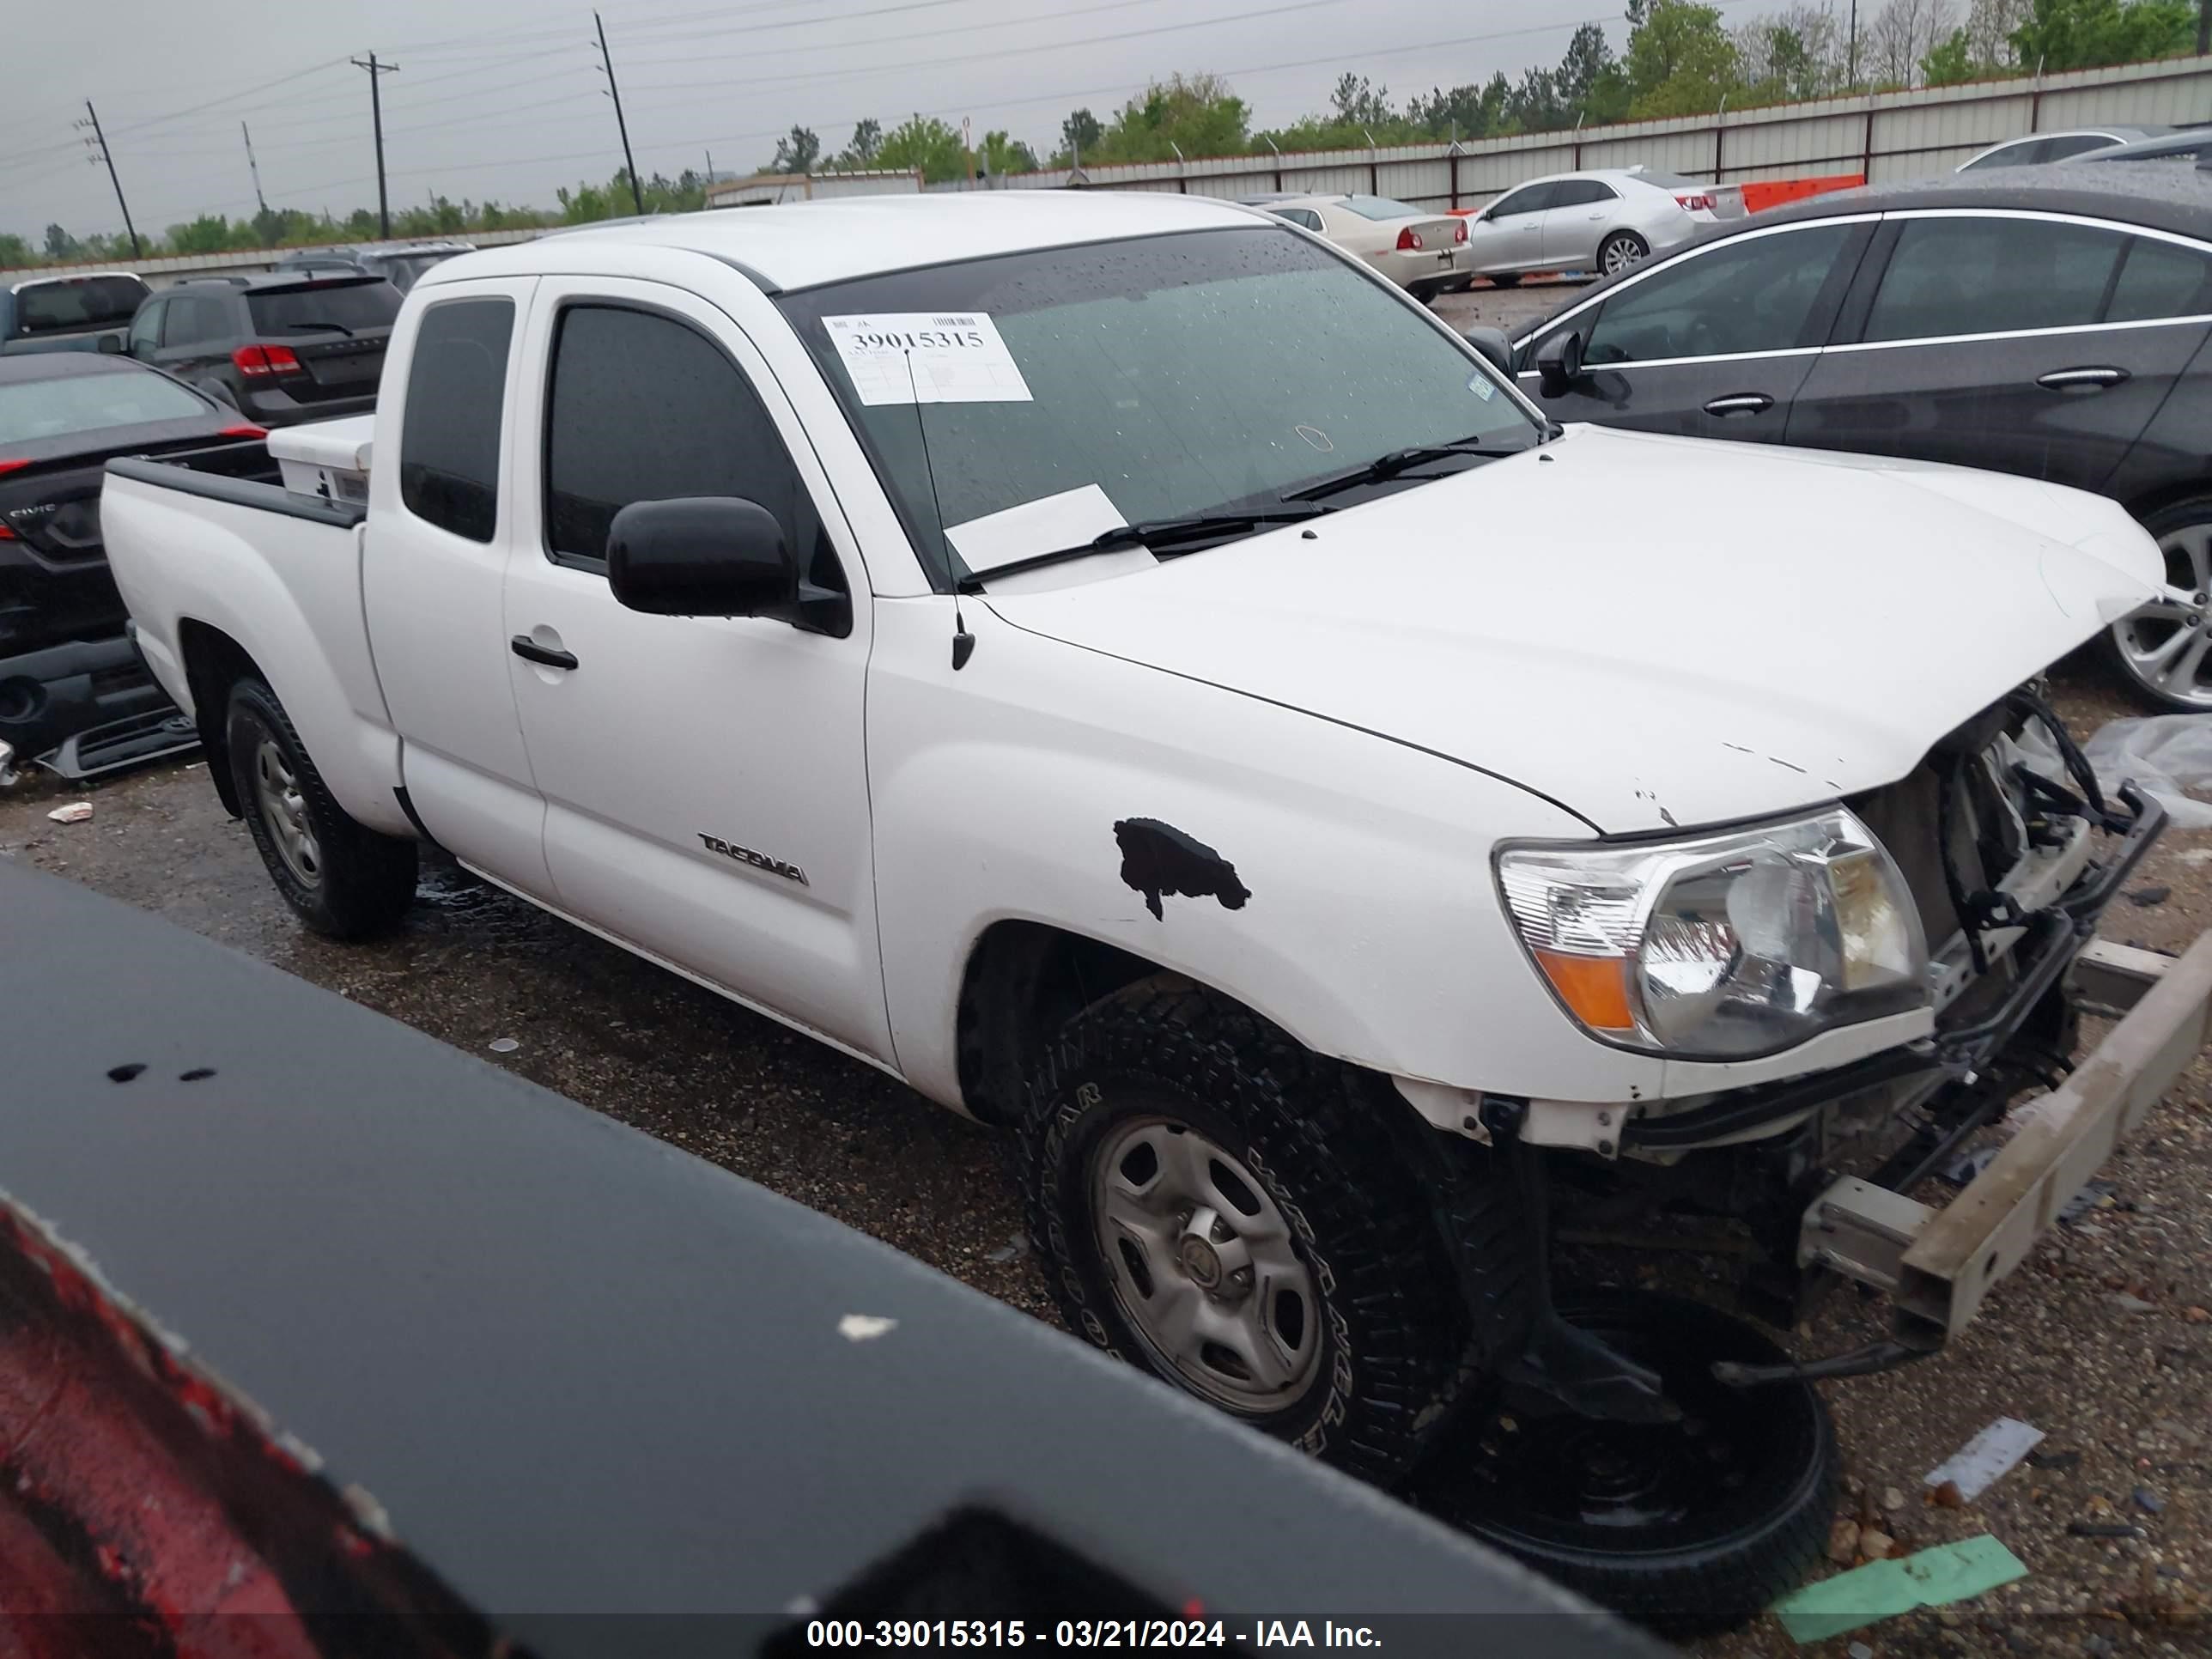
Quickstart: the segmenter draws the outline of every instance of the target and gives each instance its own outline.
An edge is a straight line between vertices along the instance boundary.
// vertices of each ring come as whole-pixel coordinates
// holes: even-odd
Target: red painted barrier
[[[1862,186],[1867,181],[1863,173],[1783,179],[1746,181],[1740,185],[1747,212],[1754,213],[1822,193]]]

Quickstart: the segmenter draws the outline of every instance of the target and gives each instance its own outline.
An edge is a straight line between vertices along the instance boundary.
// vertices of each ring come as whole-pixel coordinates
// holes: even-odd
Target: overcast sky
[[[94,100],[140,230],[152,234],[204,210],[244,216],[256,205],[239,123],[248,124],[269,203],[340,216],[375,198],[367,74],[343,61],[372,51],[401,67],[383,80],[387,158],[394,207],[433,195],[550,206],[556,185],[605,179],[621,162],[612,107],[603,95],[588,6],[556,0],[201,0],[187,9],[147,0],[52,1],[12,8],[7,27],[8,98],[0,106],[0,228],[38,240],[51,221],[80,234],[122,228],[111,189],[74,126]],[[863,116],[891,126],[915,110],[1009,131],[1045,154],[1070,108],[1086,104],[1103,118],[1149,77],[1196,68],[1224,73],[1264,126],[1322,108],[1339,72],[1353,68],[1401,94],[1556,62],[1577,23],[1602,17],[1618,50],[1625,33],[1615,0],[1506,0],[1442,7],[1429,0],[771,0],[735,7],[682,0],[605,0],[603,11],[641,173],[759,166],[793,122],[813,127],[833,154]],[[1724,4],[1731,23],[1765,9],[1770,0]]]

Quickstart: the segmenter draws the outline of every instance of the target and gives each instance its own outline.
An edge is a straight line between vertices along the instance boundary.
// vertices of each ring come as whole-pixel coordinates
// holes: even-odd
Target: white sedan
[[[1501,286],[1510,286],[1531,270],[1583,270],[1608,275],[1689,240],[1705,224],[1745,214],[1741,187],[1711,185],[1639,168],[1570,173],[1532,180],[1506,191],[1472,219],[1467,268]]]
[[[1447,289],[1467,287],[1470,268],[1464,258],[1470,233],[1465,219],[1419,209],[1404,203],[1370,194],[1273,196],[1246,198],[1248,204],[1261,206],[1279,217],[1316,233],[1358,258],[1425,302]]]

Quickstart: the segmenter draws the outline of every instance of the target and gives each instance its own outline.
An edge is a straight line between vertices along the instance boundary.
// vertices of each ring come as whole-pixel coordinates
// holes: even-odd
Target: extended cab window
[[[2096,322],[2126,238],[2117,233],[2040,219],[1988,216],[1913,219],[1904,223],[1865,325],[1865,341],[1890,341],[2085,325]]]
[[[812,550],[817,583],[842,586],[812,502],[763,404],[741,371],[714,341],[684,324],[655,313],[611,306],[578,305],[562,314],[555,348],[547,422],[546,473],[548,552],[559,562],[602,568],[609,530],[617,511],[634,501],[705,496],[743,497],[775,515],[793,552]]]
[[[1831,273],[1856,226],[1826,224],[1804,229],[1750,236],[1656,268],[1605,301],[1594,325],[1584,319],[1583,361],[1593,366],[1787,349],[1819,343],[1808,337],[1815,306]]]
[[[416,337],[403,419],[399,472],[403,502],[414,515],[457,535],[483,544],[492,541],[496,521],[505,385],[515,307],[505,297],[463,299],[435,305],[426,312]]]

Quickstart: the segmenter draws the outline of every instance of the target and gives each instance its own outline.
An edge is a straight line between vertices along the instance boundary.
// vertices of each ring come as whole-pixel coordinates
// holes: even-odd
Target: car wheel
[[[2151,707],[2168,712],[2212,712],[2212,495],[2179,501],[2143,516],[2142,524],[2158,541],[2166,563],[2166,594],[2112,627],[2105,638],[2106,655],[2137,699]]]
[[[1561,1315],[1658,1371],[1682,1419],[1661,1425],[1600,1423],[1563,1413],[1540,1417],[1496,1398],[1476,1398],[1410,1484],[1407,1495],[1416,1505],[1652,1631],[1676,1639],[1739,1627],[1801,1583],[1823,1554],[1835,1510],[1840,1468],[1833,1428],[1824,1402],[1810,1384],[1793,1379],[1732,1389],[1711,1376],[1716,1359],[1771,1365],[1787,1357],[1752,1326],[1698,1302],[1647,1291],[1562,1294]]]
[[[1019,1138],[1030,1223],[1049,1282],[1069,1327],[1101,1348],[1352,1474],[1388,1483],[1411,1466],[1457,1391],[1468,1334],[1431,1197],[1375,1111],[1412,1110],[1395,1100],[1369,1100],[1366,1076],[1316,1056],[1249,1012],[1174,975],[1159,975],[1108,998],[1071,1021],[1033,1078]]]
[[[231,690],[227,724],[228,759],[236,793],[256,848],[283,898],[312,931],[348,941],[372,937],[397,926],[414,900],[418,856],[415,842],[381,835],[351,819],[331,796],[281,704],[265,683],[246,678]]]
[[[1491,273],[1487,279],[1493,288],[1509,289],[1517,286],[1522,279],[1523,273],[1512,271]]]
[[[1609,276],[1647,258],[1650,249],[1644,240],[1633,233],[1623,231],[1607,237],[1599,248],[1597,263],[1602,274]]]

